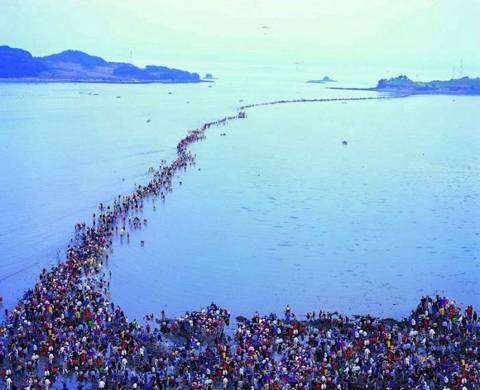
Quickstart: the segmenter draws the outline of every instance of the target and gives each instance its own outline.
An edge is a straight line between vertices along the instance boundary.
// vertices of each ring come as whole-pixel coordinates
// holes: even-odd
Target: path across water
[[[319,389],[356,387],[397,388],[417,385],[435,387],[446,384],[473,389],[478,384],[480,364],[480,348],[473,340],[480,335],[480,324],[472,307],[462,310],[453,302],[444,298],[423,298],[419,305],[405,321],[400,322],[363,317],[350,318],[329,313],[308,313],[306,321],[299,321],[288,306],[283,316],[272,315],[264,317],[256,314],[250,319],[239,319],[233,339],[224,332],[230,321],[229,311],[213,304],[200,311],[188,313],[174,321],[161,316],[146,315],[146,326],[128,320],[121,308],[110,302],[109,277],[103,266],[111,260],[109,255],[114,239],[125,240],[147,222],[139,217],[146,200],[163,200],[173,189],[173,177],[195,163],[195,156],[189,150],[190,145],[204,139],[209,128],[226,125],[229,121],[247,118],[242,110],[238,114],[207,123],[189,133],[177,144],[177,158],[169,164],[164,161],[151,170],[152,178],[147,184],[138,186],[128,195],[118,195],[111,205],[100,204],[98,214],[94,213],[92,224],[80,223],[75,226],[74,243],[68,248],[65,260],[51,270],[44,270],[34,288],[27,291],[14,309],[9,312],[5,323],[0,329],[0,356],[1,378],[9,390],[13,388],[13,383],[33,389],[48,389],[60,386],[61,378],[73,376],[78,384],[87,388],[183,388],[210,389],[217,385],[226,388],[284,388],[291,387]],[[306,102],[346,101],[397,98],[401,96],[358,98],[282,100],[242,106],[241,110],[266,105]]]

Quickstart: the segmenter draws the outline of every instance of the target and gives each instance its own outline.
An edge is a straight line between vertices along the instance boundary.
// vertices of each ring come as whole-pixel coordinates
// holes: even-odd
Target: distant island
[[[90,82],[113,83],[195,83],[203,81],[197,73],[192,73],[182,70],[159,66],[149,65],[144,68],[137,67],[129,63],[115,62],[109,62],[100,57],[91,55],[81,51],[69,50],[43,57],[33,57],[28,51],[7,46],[0,46],[0,82]]]
[[[480,95],[480,78],[473,78],[465,77],[457,79],[445,80],[444,81],[436,80],[427,82],[413,81],[404,75],[392,78],[379,80],[376,87],[370,88],[336,88],[332,87],[332,89],[365,90],[383,92],[391,92],[403,94],[444,94],[467,95]]]
[[[336,82],[338,81],[330,78],[331,77],[325,76],[321,79],[317,80],[308,80],[307,83],[322,83],[320,84],[332,82]]]

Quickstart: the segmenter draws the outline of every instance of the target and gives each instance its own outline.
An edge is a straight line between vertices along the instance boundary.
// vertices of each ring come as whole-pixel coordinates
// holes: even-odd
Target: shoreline
[[[208,80],[186,81],[164,81],[160,80],[144,81],[131,81],[95,80],[76,80],[64,79],[60,80],[52,79],[10,79],[0,78],[0,84],[50,84],[54,83],[65,84],[122,84],[130,85],[135,84],[188,84],[211,83],[215,82],[212,80]]]
[[[335,90],[358,91],[368,91],[382,93],[401,94],[402,97],[418,95],[443,95],[466,96],[480,96],[480,92],[478,93],[468,93],[453,91],[420,91],[404,89],[393,89],[369,88],[342,87],[326,87],[329,89]]]

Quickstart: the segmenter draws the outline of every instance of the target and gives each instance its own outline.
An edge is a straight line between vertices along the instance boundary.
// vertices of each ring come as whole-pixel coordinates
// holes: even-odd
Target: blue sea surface
[[[363,313],[395,317],[406,316],[423,294],[443,293],[463,304],[480,305],[480,207],[480,145],[478,97],[418,96],[401,99],[264,106],[248,110],[248,118],[208,131],[206,140],[192,146],[198,164],[174,180],[175,190],[155,212],[148,201],[144,213],[149,225],[133,235],[130,244],[117,242],[108,266],[112,273],[112,298],[133,318],[165,309],[170,316],[202,307],[214,301],[231,309],[234,315],[280,311],[289,303],[298,313],[321,309],[350,314]],[[240,104],[290,98],[372,96],[376,93],[327,90],[325,85],[302,83],[300,79],[248,78],[205,84],[167,85],[34,84],[0,84],[0,292],[6,309],[12,307],[25,290],[32,287],[41,270],[61,260],[78,221],[90,222],[99,202],[107,202],[149,180],[148,168],[175,157],[175,144],[189,131],[211,120],[235,113]]]

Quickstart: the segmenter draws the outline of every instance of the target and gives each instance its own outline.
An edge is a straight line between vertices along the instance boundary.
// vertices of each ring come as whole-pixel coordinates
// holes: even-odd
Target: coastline
[[[214,83],[214,80],[206,80],[178,81],[172,80],[168,81],[166,80],[138,81],[131,81],[127,80],[123,81],[109,80],[97,80],[63,79],[18,79],[14,79],[0,78],[0,84],[51,84],[55,83],[62,84],[124,84],[128,85],[137,84],[187,84],[210,83]]]
[[[480,92],[478,93],[468,93],[457,91],[433,91],[424,90],[426,91],[421,91],[406,89],[392,89],[370,88],[366,88],[344,87],[328,87],[328,89],[338,90],[357,91],[368,91],[381,93],[402,94],[402,96],[425,95],[444,95],[467,96],[480,96]]]

